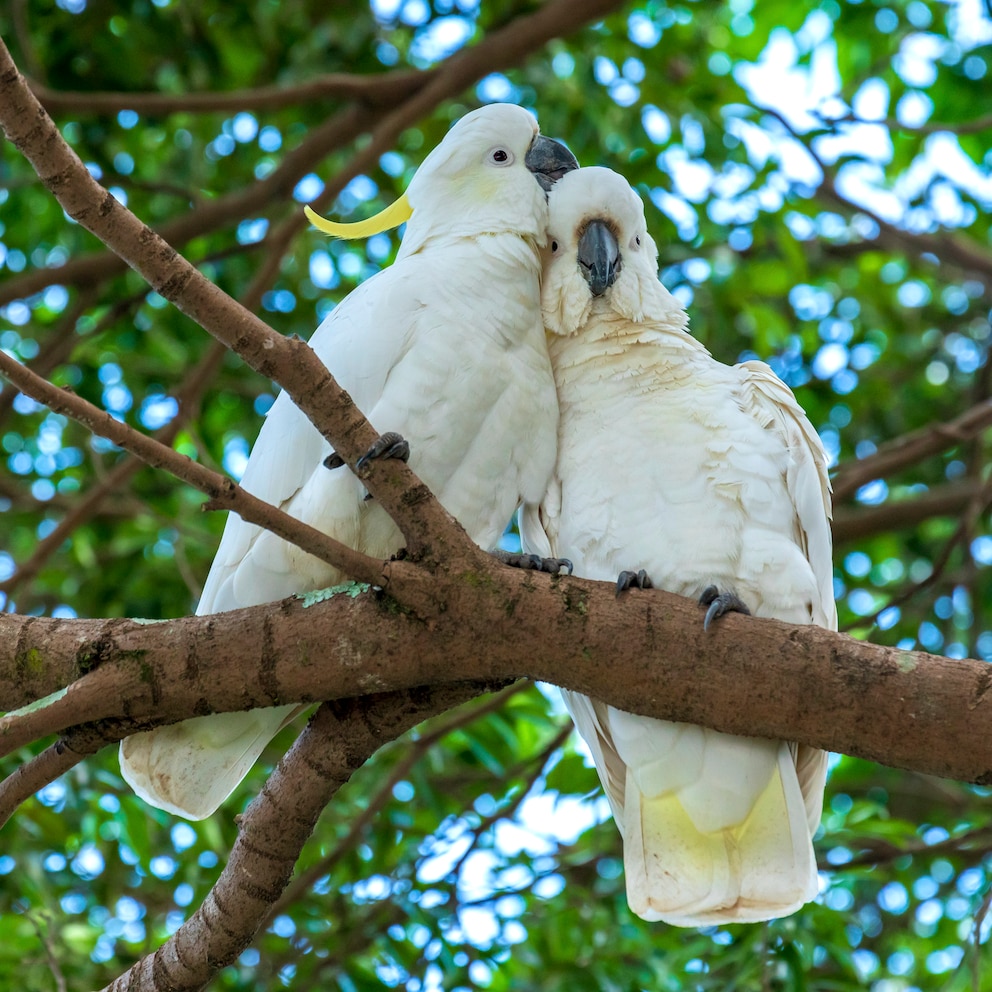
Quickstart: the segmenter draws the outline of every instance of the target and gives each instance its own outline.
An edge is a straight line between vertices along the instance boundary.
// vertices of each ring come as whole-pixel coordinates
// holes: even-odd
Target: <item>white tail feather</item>
[[[192,719],[126,738],[120,745],[120,767],[125,780],[138,796],[152,805],[191,820],[201,820],[212,814],[242,780],[274,735],[304,707],[293,705],[214,715]]]
[[[734,826],[706,832],[699,830],[680,799],[679,791],[647,798],[638,787],[634,771],[628,768],[623,833],[628,902],[638,917],[687,927],[761,921],[791,914],[817,894],[817,878],[804,799],[798,782],[789,744],[779,745],[779,760],[769,780],[755,800],[747,816]],[[739,746],[746,749],[748,741],[740,740]]]

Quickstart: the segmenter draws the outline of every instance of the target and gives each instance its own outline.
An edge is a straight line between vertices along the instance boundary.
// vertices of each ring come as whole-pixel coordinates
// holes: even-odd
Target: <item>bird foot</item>
[[[395,432],[386,432],[376,441],[356,463],[355,468],[357,473],[372,460],[379,458],[398,458],[405,462],[409,461],[410,451],[409,443],[399,434]],[[323,461],[324,467],[330,470],[340,468],[346,464],[345,460],[336,452],[332,452]]]
[[[641,589],[648,589],[653,588],[653,583],[643,568],[635,572],[626,570],[620,572],[616,584],[616,595],[619,597],[621,593],[633,587]]]
[[[490,552],[491,555],[504,564],[521,569],[542,571],[555,575],[560,574],[562,568],[566,569],[566,574],[571,574],[573,569],[572,562],[566,558],[544,558],[537,555],[509,552],[497,549]]]
[[[720,592],[717,586],[711,585],[705,588],[699,598],[699,603],[708,607],[704,622],[704,631],[708,629],[711,622],[728,612],[736,612],[746,615],[751,615],[751,611],[745,603],[733,592]]]
[[[410,445],[398,432],[385,432],[356,463],[356,471],[360,472],[369,462],[376,459],[397,458],[405,462],[409,461],[410,453]]]

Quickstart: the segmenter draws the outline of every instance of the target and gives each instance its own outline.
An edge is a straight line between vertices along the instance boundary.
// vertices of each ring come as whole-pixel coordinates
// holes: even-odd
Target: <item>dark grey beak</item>
[[[564,144],[539,134],[534,139],[525,157],[525,166],[534,174],[537,181],[546,192],[550,190],[553,184],[566,173],[578,168],[578,161]]]
[[[589,222],[578,243],[578,259],[581,271],[594,296],[600,296],[614,283],[622,267],[618,242],[612,230],[605,221],[596,219]]]

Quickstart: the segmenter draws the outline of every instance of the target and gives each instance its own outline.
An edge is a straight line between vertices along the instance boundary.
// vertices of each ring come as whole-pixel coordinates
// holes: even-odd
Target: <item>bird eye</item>
[[[488,154],[487,158],[489,163],[498,167],[505,167],[512,164],[514,160],[513,154],[504,148],[498,147],[491,150]]]
[[[639,236],[635,236],[635,244],[640,247],[640,240]]]
[[[551,250],[553,253],[558,251],[558,242],[554,240],[551,243]]]

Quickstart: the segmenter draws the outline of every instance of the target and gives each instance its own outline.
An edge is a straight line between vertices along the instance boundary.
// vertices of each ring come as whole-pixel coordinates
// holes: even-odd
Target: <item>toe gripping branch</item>
[[[491,555],[504,564],[521,569],[543,571],[557,576],[564,567],[567,574],[572,574],[573,569],[572,562],[566,558],[544,558],[537,555],[509,552],[497,549],[490,552]]]
[[[710,623],[714,620],[728,612],[736,612],[746,615],[751,615],[751,611],[745,603],[733,592],[720,592],[717,586],[711,585],[704,589],[699,598],[699,604],[708,607],[704,620],[704,630],[708,630]]]
[[[410,456],[410,445],[398,432],[385,432],[358,460],[355,466],[356,472],[360,472],[371,460],[383,458],[397,458],[407,463]],[[323,461],[324,467],[330,470],[340,468],[346,464],[345,460],[335,452],[331,452]]]
[[[640,569],[636,571],[625,570],[620,572],[616,584],[616,595],[619,597],[621,593],[633,587],[641,589],[652,589],[654,585],[644,569]]]

